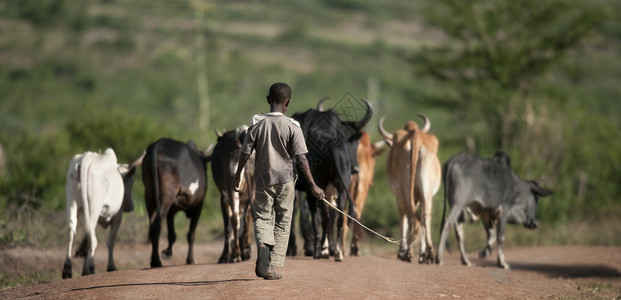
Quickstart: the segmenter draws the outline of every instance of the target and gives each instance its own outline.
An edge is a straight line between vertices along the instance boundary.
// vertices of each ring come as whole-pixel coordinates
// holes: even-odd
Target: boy
[[[257,242],[258,254],[255,271],[257,276],[269,280],[282,279],[281,275],[276,272],[276,267],[283,267],[287,248],[295,194],[295,185],[296,175],[293,163],[295,161],[302,172],[314,197],[321,199],[325,197],[324,191],[315,184],[305,155],[307,150],[302,131],[298,122],[284,115],[291,101],[291,89],[286,83],[274,83],[269,90],[267,101],[270,106],[270,113],[253,116],[251,126],[248,130],[241,151],[241,155],[233,185],[236,190],[240,183],[241,173],[252,151],[256,149],[255,170],[254,176],[256,183],[254,219],[255,238]]]

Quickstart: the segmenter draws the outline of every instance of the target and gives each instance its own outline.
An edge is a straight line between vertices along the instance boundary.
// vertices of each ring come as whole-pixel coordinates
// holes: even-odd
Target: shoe
[[[266,280],[277,280],[282,278],[282,275],[279,274],[275,272],[275,270],[273,266],[271,266],[270,265],[268,274],[262,277]]]
[[[263,244],[260,244],[260,245],[258,249],[258,255],[256,263],[255,273],[257,277],[263,277],[267,276],[269,272],[270,252],[269,248]]]

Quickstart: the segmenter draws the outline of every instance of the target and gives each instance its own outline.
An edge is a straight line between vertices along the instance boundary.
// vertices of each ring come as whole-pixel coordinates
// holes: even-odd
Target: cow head
[[[536,229],[538,226],[538,221],[536,217],[536,210],[538,201],[540,197],[548,196],[552,194],[552,190],[540,187],[536,181],[530,181],[520,180],[520,186],[517,192],[519,193],[511,208],[506,215],[508,224],[521,224],[525,227],[531,229]]]
[[[419,130],[425,133],[429,132],[430,126],[430,121],[425,115],[421,114],[416,114],[424,120],[424,124],[422,129],[419,129],[418,124],[410,120],[405,124],[404,129],[407,132],[415,130]],[[390,133],[383,128],[383,122],[386,116],[382,116],[378,123],[378,129],[385,143],[392,147],[394,140],[394,135]]]
[[[141,165],[144,158],[146,154],[145,150],[140,157],[130,164],[119,164],[117,168],[122,177],[124,184],[124,193],[122,205],[122,212],[130,212],[134,210],[134,204],[133,200],[131,196],[136,168]]]
[[[298,121],[301,125],[309,151],[309,155],[308,159],[312,169],[316,167],[316,163],[324,160],[327,155],[346,155],[351,163],[352,172],[357,172],[357,160],[356,155],[359,141],[362,129],[369,121],[372,117],[373,111],[371,104],[367,101],[362,99],[366,106],[365,114],[360,120],[352,121],[342,121],[335,109],[323,110],[323,102],[328,99],[327,97],[320,100],[316,110],[310,109],[303,113],[296,113],[292,117]],[[338,148],[343,150],[334,151]]]

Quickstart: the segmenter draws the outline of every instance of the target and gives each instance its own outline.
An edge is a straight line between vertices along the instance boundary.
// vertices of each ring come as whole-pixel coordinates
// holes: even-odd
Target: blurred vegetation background
[[[27,246],[64,246],[66,238],[64,179],[73,154],[113,147],[122,163],[133,161],[152,142],[165,135],[183,141],[193,138],[202,149],[215,141],[214,129],[229,130],[247,123],[253,114],[269,110],[264,98],[271,83],[284,80],[294,88],[290,113],[313,108],[321,97],[330,96],[329,106],[348,93],[372,101],[376,112],[366,130],[378,141],[377,122],[382,115],[389,116],[383,126],[393,132],[422,112],[432,120],[431,132],[439,138],[441,163],[462,150],[489,158],[499,147],[508,151],[517,174],[526,179],[538,179],[555,194],[539,202],[540,230],[508,229],[507,245],[580,244],[621,245],[621,84],[621,2],[609,0],[581,1],[559,0],[533,1],[450,0],[324,1],[183,0],[173,1],[123,0],[0,0],[0,247]],[[379,232],[399,236],[396,203],[386,184],[383,155],[378,159],[375,178],[362,221]],[[119,235],[121,242],[146,242],[147,225],[140,171],[133,192],[137,210],[125,217]],[[210,179],[197,241],[220,239],[222,230],[218,193]],[[483,232],[478,224],[467,230],[469,250],[482,246]],[[442,190],[434,199],[434,231],[438,226],[444,200]],[[186,232],[185,217],[180,216],[178,231]]]

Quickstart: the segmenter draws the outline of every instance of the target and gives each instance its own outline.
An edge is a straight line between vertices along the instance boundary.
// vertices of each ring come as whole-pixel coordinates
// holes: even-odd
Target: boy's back
[[[295,156],[304,154],[308,152],[302,132],[298,122],[285,116],[284,114],[271,112],[267,114],[253,116],[253,124],[248,130],[248,138],[247,142],[242,149],[243,153],[250,154],[253,146],[256,151],[255,170],[255,180],[257,185],[270,185],[289,182],[295,180],[295,172],[292,161]]]

